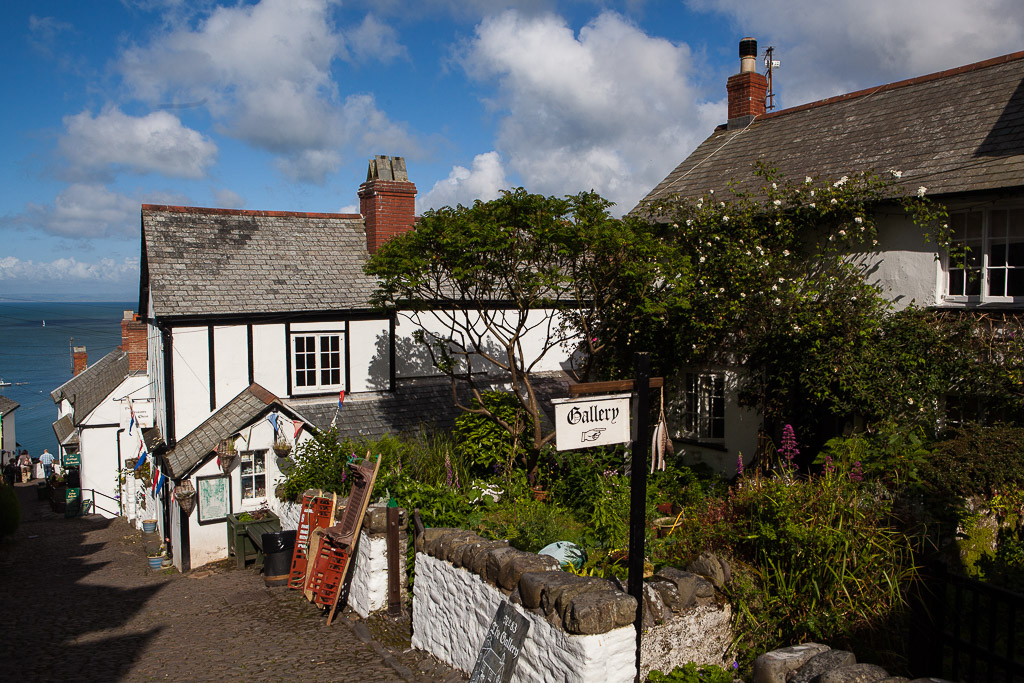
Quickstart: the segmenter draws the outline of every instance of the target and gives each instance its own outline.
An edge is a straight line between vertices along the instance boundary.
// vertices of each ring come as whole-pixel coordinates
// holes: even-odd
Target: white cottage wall
[[[350,392],[382,391],[389,389],[390,377],[390,325],[388,320],[367,320],[365,321],[350,321],[349,326],[351,339],[349,344],[350,356]]]
[[[919,306],[933,306],[941,302],[942,286],[942,265],[937,256],[936,243],[925,241],[921,229],[902,216],[885,215],[878,218],[878,252],[864,257],[869,269],[866,281],[881,286],[883,295],[893,301],[899,310],[914,302]]]
[[[253,380],[275,395],[281,397],[287,397],[287,386],[285,326],[281,324],[267,324],[263,325],[253,325]]]
[[[216,406],[221,407],[250,385],[248,376],[247,331],[246,325],[214,326],[214,379]]]
[[[211,414],[209,403],[209,355],[208,330],[206,326],[174,328],[172,334],[172,358],[174,414],[175,421],[174,434],[179,439],[193,430]]]

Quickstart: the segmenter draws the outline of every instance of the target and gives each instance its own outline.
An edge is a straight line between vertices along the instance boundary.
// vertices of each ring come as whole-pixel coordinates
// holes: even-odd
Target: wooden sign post
[[[507,602],[502,602],[489,628],[470,678],[470,683],[509,683],[515,668],[526,635],[530,625],[528,620]]]

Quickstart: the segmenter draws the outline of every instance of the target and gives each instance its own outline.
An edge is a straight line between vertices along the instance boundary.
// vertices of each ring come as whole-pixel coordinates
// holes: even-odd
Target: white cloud
[[[64,117],[66,132],[59,141],[61,151],[72,166],[73,175],[98,171],[105,172],[110,167],[141,173],[154,172],[169,176],[185,178],[202,178],[217,156],[217,146],[200,133],[184,126],[176,116],[162,110],[141,117],[128,116],[116,108],[107,108],[95,117],[85,111],[76,115]]]
[[[575,34],[561,18],[551,15],[525,17],[512,11],[482,21],[461,59],[466,72],[482,81],[497,81],[501,121],[497,147],[529,191],[551,194],[566,194],[593,189],[617,203],[620,211],[627,211],[693,149],[719,121],[714,108],[704,107],[691,75],[695,68],[689,48],[647,35],[616,13],[604,12]]]
[[[400,57],[408,57],[407,50],[398,40],[396,31],[370,14],[366,16],[360,25],[346,34],[349,57],[352,61],[365,62],[376,60],[386,63]]]
[[[318,182],[340,165],[340,147],[356,147],[359,154],[378,152],[363,147],[367,140],[397,129],[403,138],[410,137],[402,126],[393,122],[369,100],[359,95],[342,98],[331,65],[336,59],[350,57],[346,47],[347,36],[335,28],[331,16],[333,0],[263,0],[255,4],[218,7],[202,20],[177,25],[145,47],[133,47],[125,51],[119,64],[127,84],[139,98],[155,103],[165,100],[203,102],[224,133],[283,157],[277,167],[294,178]],[[370,17],[351,32],[352,47],[360,49],[360,57],[389,60],[402,53],[392,30]],[[358,101],[356,122],[351,119],[353,98]],[[359,125],[368,120],[373,124],[369,131]],[[373,111],[364,111],[368,101]]]
[[[15,225],[31,227],[56,235],[75,238],[89,238],[113,236],[133,236],[138,234],[140,204],[138,200],[113,192],[101,185],[85,183],[76,183],[69,186],[58,194],[52,205],[28,203],[23,213],[9,221]]]
[[[212,193],[216,207],[223,208],[240,208],[245,206],[246,202],[242,196],[232,190],[225,188],[212,190]]]
[[[801,3],[798,10],[790,0],[764,0],[756,3],[737,0],[686,0],[692,9],[718,12],[729,16],[742,28],[743,34],[757,38],[761,49],[772,44],[783,67],[776,73],[775,85],[781,107],[793,106],[825,97],[950,68],[1019,50],[1024,41],[1024,5],[1017,0],[899,0],[861,0],[855,3],[844,0],[819,0]]]
[[[74,257],[57,259],[49,262],[22,260],[15,257],[0,257],[0,281],[35,282],[50,284],[55,280],[60,281],[103,282],[119,281],[136,279],[139,274],[139,260],[134,257],[126,258],[121,261],[105,258],[92,262],[80,261]]]
[[[488,201],[499,196],[500,190],[509,188],[500,156],[497,152],[493,151],[473,157],[472,169],[455,165],[447,178],[437,181],[430,190],[417,199],[417,211],[422,212],[428,209],[435,209],[443,206],[470,205],[476,200]]]

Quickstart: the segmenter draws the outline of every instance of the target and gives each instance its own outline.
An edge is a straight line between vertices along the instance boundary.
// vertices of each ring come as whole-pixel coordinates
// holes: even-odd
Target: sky
[[[490,199],[513,187],[558,197],[594,189],[627,212],[726,118],[725,82],[739,68],[738,40],[751,35],[781,63],[773,78],[778,109],[1024,49],[1024,4],[1018,0],[491,0],[253,0],[230,3],[195,0],[14,1],[0,2],[0,81],[6,94],[0,115],[0,301],[125,301],[138,297],[141,204],[146,203],[267,210],[358,213],[357,189],[374,154],[403,156],[418,191],[417,211]]]

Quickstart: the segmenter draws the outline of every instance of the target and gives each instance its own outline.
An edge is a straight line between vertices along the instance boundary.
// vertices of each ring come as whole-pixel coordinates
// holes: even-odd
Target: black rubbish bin
[[[288,580],[296,535],[296,530],[286,530],[262,534],[264,561],[263,569],[265,585],[270,586],[285,585]]]

